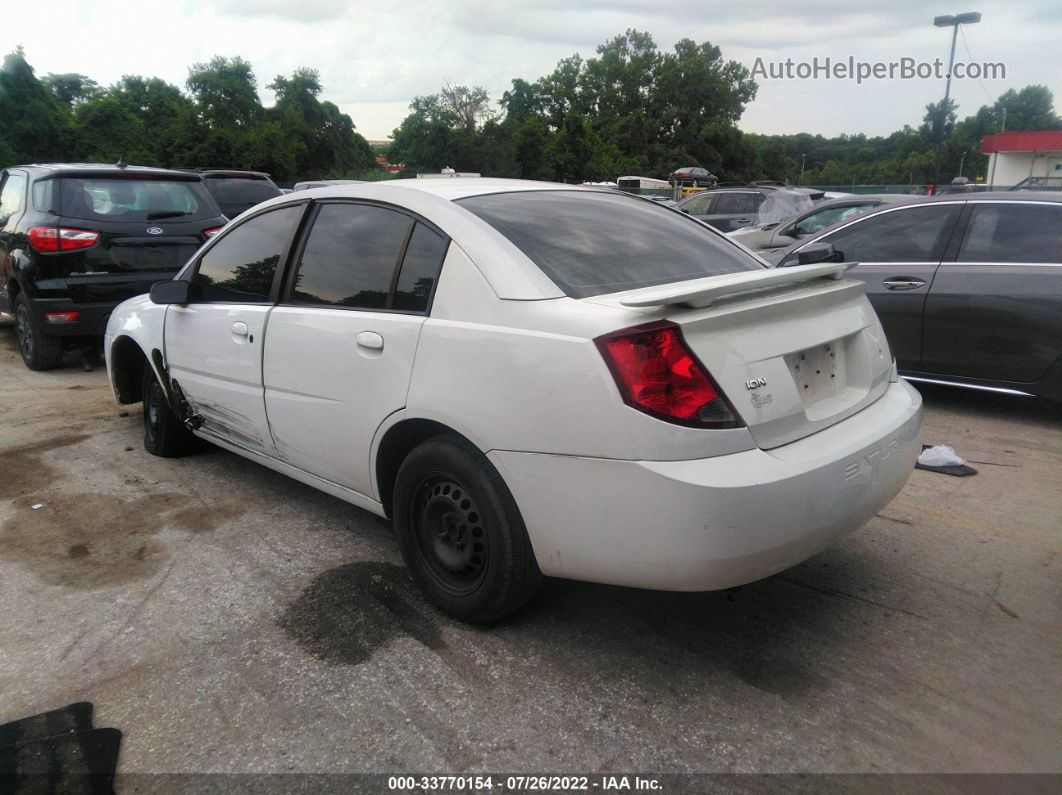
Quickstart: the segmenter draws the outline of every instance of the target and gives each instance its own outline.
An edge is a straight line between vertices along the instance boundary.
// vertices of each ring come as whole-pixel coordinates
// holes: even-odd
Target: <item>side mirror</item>
[[[798,264],[812,264],[826,262],[843,262],[843,252],[837,252],[832,243],[824,242],[812,244],[799,251],[797,256]]]
[[[150,298],[153,303],[162,305],[175,304],[181,305],[189,303],[191,284],[187,281],[170,280],[156,283],[150,288]]]

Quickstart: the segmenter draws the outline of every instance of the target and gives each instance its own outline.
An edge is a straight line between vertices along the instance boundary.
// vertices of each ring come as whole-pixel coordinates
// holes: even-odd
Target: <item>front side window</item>
[[[864,205],[854,205],[827,208],[810,214],[798,223],[794,230],[794,234],[806,235],[815,233],[828,227],[859,215],[876,206],[875,204],[866,204]]]
[[[625,194],[569,190],[547,190],[489,194],[460,199],[455,202],[493,227],[535,263],[569,297],[580,298],[736,272],[760,270],[764,267],[759,261],[702,224],[682,214]]]
[[[1062,205],[1008,203],[1004,204],[974,204],[964,239],[959,251],[958,260],[966,262],[1044,263],[1062,263]]]
[[[943,237],[958,209],[958,205],[941,204],[903,209],[871,216],[820,239],[832,243],[845,261],[866,262],[934,262],[940,259],[944,242]]]
[[[255,216],[227,233],[203,255],[193,281],[195,301],[234,303],[262,303],[270,300],[273,282],[282,257],[288,248],[304,209],[304,205],[294,205]]]
[[[689,198],[681,203],[680,208],[691,214],[700,215],[708,214],[711,210],[712,204],[712,200],[717,197],[712,194],[704,193],[700,193]]]
[[[9,173],[0,190],[0,219],[5,219],[21,209],[25,184],[25,177],[19,174]]]
[[[321,206],[304,248],[293,287],[293,297],[296,302],[371,309],[386,309],[391,284],[400,254],[413,222],[410,217],[392,210],[368,205],[332,203]]]

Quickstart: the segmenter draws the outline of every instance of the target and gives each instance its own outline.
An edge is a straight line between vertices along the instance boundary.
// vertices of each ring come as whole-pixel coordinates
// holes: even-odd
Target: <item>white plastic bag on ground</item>
[[[945,445],[936,445],[923,450],[918,458],[918,463],[924,466],[961,466],[965,463],[963,459],[957,455],[956,451],[952,447]]]

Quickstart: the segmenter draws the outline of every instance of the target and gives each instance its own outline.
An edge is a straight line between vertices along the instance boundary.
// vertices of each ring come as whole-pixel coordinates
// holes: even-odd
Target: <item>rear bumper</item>
[[[753,450],[702,460],[660,462],[607,460],[493,450],[490,456],[510,487],[524,518],[541,570],[547,575],[618,585],[677,591],[713,590],[748,583],[796,565],[866,522],[892,500],[905,483],[920,450],[921,397],[903,381],[892,384],[879,400],[848,419],[803,439],[769,451]]]
[[[160,281],[172,279],[174,272],[161,271],[136,274],[120,274],[74,279],[59,279],[38,281],[35,285],[36,291],[43,294],[27,295],[28,305],[43,332],[51,336],[102,336],[106,329],[108,317],[116,306],[129,298],[149,292],[152,285]],[[47,313],[62,313],[77,312],[76,318],[69,322],[48,322]]]

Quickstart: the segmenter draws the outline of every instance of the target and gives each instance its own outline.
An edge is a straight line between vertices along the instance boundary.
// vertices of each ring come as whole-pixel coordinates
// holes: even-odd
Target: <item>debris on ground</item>
[[[977,474],[977,470],[965,464],[965,462],[952,447],[945,445],[923,445],[916,464],[916,468],[961,477]]]

